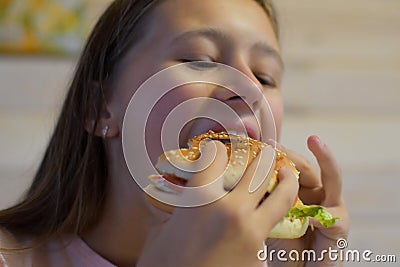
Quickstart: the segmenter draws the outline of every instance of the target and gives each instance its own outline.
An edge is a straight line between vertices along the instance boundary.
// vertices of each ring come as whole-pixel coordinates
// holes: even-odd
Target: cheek
[[[118,120],[118,124],[122,127],[122,123],[125,115],[126,110],[133,96],[141,84],[140,77],[137,78],[138,74],[136,72],[135,76],[134,76],[129,79],[124,77],[119,80],[114,87],[112,95],[110,99],[108,99],[108,106],[111,107],[114,119]]]
[[[200,86],[187,85],[181,86],[170,91],[166,94],[154,105],[151,113],[148,119],[147,127],[149,128],[154,135],[161,134],[161,129],[163,126],[164,122],[173,123],[177,124],[172,126],[179,129],[185,125],[180,122],[186,119],[186,112],[181,111],[189,108],[189,109],[194,111],[197,109],[193,105],[186,101],[195,99],[201,96],[205,96],[204,91]]]
[[[277,134],[278,139],[279,139],[281,131],[282,122],[283,118],[283,105],[282,96],[279,90],[276,92],[270,94],[266,94],[266,97],[270,106],[272,113],[274,117]]]
[[[160,99],[153,107],[146,121],[146,134],[145,134],[149,151],[150,158],[155,162],[160,154],[166,149],[167,150],[175,148],[178,145],[174,142],[178,141],[180,136],[182,136],[181,130],[186,125],[188,117],[186,112],[181,112],[182,106],[195,112],[196,108],[191,105],[190,107],[184,102],[200,96],[194,92],[202,91],[198,87],[182,86],[169,92]],[[167,143],[161,143],[161,137],[166,138]],[[186,139],[183,144],[186,144]]]
[[[121,123],[126,109],[132,97],[145,82],[148,79],[162,69],[152,53],[147,53],[143,51],[143,48],[139,47],[134,47],[119,64],[116,68],[113,84],[113,89],[114,87],[112,98],[110,101],[119,116]],[[148,47],[148,52],[155,48]]]

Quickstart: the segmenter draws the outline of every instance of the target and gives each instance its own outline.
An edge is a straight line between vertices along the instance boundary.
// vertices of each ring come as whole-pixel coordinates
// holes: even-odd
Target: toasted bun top
[[[156,165],[157,170],[163,175],[174,176],[181,179],[190,180],[192,173],[184,171],[185,167],[189,167],[192,163],[200,157],[200,150],[207,140],[218,140],[225,144],[228,156],[228,163],[225,175],[224,187],[228,190],[232,188],[241,177],[244,171],[258,155],[263,147],[269,145],[251,138],[238,135],[230,134],[223,132],[216,133],[210,130],[210,131],[194,137],[188,141],[189,148],[168,151],[160,156]],[[285,166],[291,168],[294,174],[298,177],[299,173],[295,167],[294,163],[288,159],[285,153],[275,148],[276,154],[276,160],[274,172],[272,175],[268,189],[269,194],[273,190],[277,183],[277,176],[279,169]],[[178,163],[182,168],[178,168],[170,162]]]
[[[201,148],[205,145],[204,141],[211,140],[218,140],[225,144],[228,156],[228,163],[224,175],[224,188],[228,190],[232,189],[242,176],[243,173],[260,152],[262,148],[269,145],[252,138],[229,134],[225,132],[216,133],[210,130],[209,132],[196,136],[188,141],[189,148],[168,151],[159,157],[156,167],[163,177],[173,183],[178,184],[184,180],[190,180],[192,173],[182,170],[182,168],[178,168],[173,164],[177,164],[184,169],[193,165],[193,161],[197,160],[201,154]],[[297,238],[303,236],[308,227],[309,223],[308,218],[289,218],[285,217],[273,228],[269,234],[269,238]],[[275,148],[275,166],[267,190],[268,194],[273,191],[278,182],[277,178],[279,169],[283,167],[289,167],[298,179],[299,173],[294,164],[286,155],[285,153]],[[174,192],[160,179],[159,175],[149,176],[153,186],[164,192]],[[160,203],[154,199],[150,199],[151,203],[158,208],[167,212],[172,213],[174,207]],[[294,205],[303,205],[299,198]]]

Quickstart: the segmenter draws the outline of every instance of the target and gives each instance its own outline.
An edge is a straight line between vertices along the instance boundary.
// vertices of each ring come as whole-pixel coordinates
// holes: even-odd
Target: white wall
[[[0,60],[0,123],[1,127],[0,140],[0,207],[4,207],[17,197],[26,186],[40,159],[54,122],[70,76],[74,67],[74,60],[68,60],[45,58],[6,57],[2,56]]]

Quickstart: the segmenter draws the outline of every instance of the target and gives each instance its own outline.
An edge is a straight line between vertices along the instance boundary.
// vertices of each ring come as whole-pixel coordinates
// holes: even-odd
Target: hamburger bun
[[[148,176],[151,183],[149,186],[158,190],[164,193],[173,194],[178,193],[175,185],[184,186],[191,178],[193,173],[189,171],[193,164],[201,155],[201,149],[207,140],[217,140],[221,142],[226,146],[228,157],[228,162],[224,174],[224,189],[228,191],[232,189],[239,181],[246,169],[258,155],[262,148],[269,145],[251,138],[224,132],[217,133],[210,131],[194,137],[188,141],[188,148],[167,151],[160,156],[155,166],[160,174]],[[273,228],[267,237],[274,238],[280,238],[291,239],[298,238],[304,235],[309,225],[309,215],[324,213],[324,219],[330,221],[326,224],[333,224],[337,218],[334,218],[319,206],[305,206],[298,197],[292,208],[284,218]],[[290,160],[284,152],[275,148],[275,164],[264,199],[272,192],[278,183],[278,172],[282,167],[286,167],[290,168],[295,176],[299,179],[299,172],[296,168],[294,163]],[[149,197],[150,202],[159,209],[172,214],[174,207],[160,202],[153,198]],[[304,207],[306,210],[305,214],[303,211]]]

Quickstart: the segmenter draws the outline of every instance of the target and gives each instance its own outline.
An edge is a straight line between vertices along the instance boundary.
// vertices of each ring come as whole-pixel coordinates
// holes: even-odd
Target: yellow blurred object
[[[77,54],[80,50],[88,33],[93,25],[92,20],[95,20],[101,10],[99,6],[105,7],[111,0],[102,0],[98,1],[86,0],[20,0],[16,1],[8,0],[0,0],[0,53],[6,53],[41,54],[45,53],[56,54]]]

